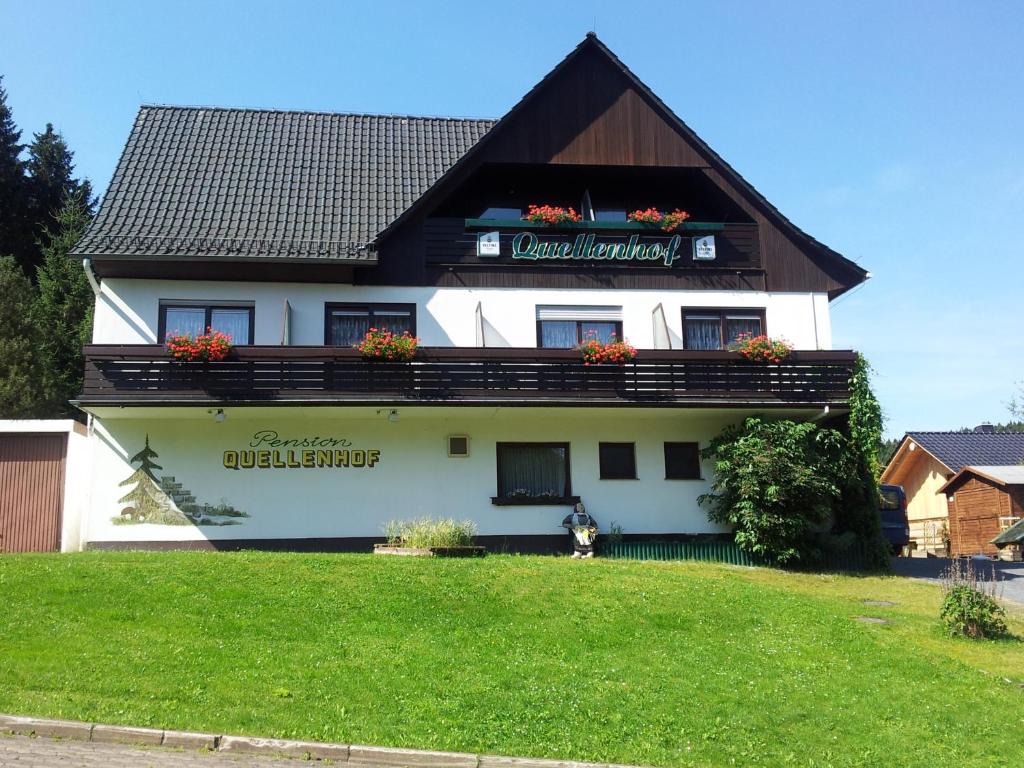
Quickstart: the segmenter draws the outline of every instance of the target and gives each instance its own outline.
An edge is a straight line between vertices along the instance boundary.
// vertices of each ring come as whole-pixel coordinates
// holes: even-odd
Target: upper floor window
[[[537,342],[539,347],[548,348],[573,348],[586,339],[593,338],[606,344],[611,338],[622,339],[622,307],[580,306],[537,306]]]
[[[522,208],[503,206],[490,206],[480,216],[481,219],[507,220],[519,220],[522,216]]]
[[[223,333],[231,337],[233,344],[240,345],[253,344],[254,328],[254,309],[252,305],[220,303],[191,303],[161,302],[158,333],[161,343],[170,336],[188,334],[194,336],[202,335],[209,329]]]
[[[415,335],[415,304],[342,304],[328,303],[326,307],[325,336],[325,344],[333,346],[353,346],[363,339],[371,327],[390,331],[397,334],[405,332]]]
[[[764,310],[691,308],[682,310],[684,341],[685,348],[691,350],[724,350],[744,332],[755,336],[764,333],[765,323]]]

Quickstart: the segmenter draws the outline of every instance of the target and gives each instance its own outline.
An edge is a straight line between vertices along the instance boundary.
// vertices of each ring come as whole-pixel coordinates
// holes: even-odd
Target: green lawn
[[[159,727],[424,748],[671,766],[678,765],[1005,765],[1020,757],[1024,713],[1024,640],[975,643],[943,637],[937,625],[938,588],[900,579],[800,575],[727,566],[492,556],[481,560],[433,560],[352,555],[165,553],[88,553],[80,555],[0,557],[0,712]],[[895,601],[894,608],[867,608],[864,598]],[[857,615],[883,616],[889,625],[855,622]],[[1012,630],[1024,637],[1019,615]]]

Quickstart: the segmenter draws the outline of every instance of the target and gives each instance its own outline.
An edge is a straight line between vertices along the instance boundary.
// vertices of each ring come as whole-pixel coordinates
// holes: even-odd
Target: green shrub
[[[994,568],[990,581],[981,581],[969,562],[965,565],[959,560],[955,560],[943,576],[943,600],[940,610],[940,617],[947,632],[952,636],[965,636],[971,638],[998,638],[1008,634],[1005,611],[997,599],[998,585]]]
[[[414,548],[439,548],[472,546],[477,532],[476,523],[469,520],[459,521],[449,518],[436,519],[428,517],[409,520],[390,520],[384,526],[384,531],[388,544]]]
[[[849,470],[842,453],[843,438],[836,430],[819,428],[811,422],[800,423],[787,420],[770,421],[751,416],[740,425],[727,427],[702,454],[715,459],[714,493],[699,496],[699,503],[707,508],[710,520],[733,526],[736,544],[748,552],[773,564],[793,564],[807,561],[830,518],[835,502],[840,496],[839,479]]]

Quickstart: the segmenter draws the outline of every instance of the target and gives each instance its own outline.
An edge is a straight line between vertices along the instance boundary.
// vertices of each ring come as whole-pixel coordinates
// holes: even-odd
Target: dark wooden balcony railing
[[[173,361],[161,346],[87,346],[82,404],[254,403],[274,402],[364,404],[393,403],[448,404],[465,403],[606,405],[610,404],[783,405],[842,405],[848,400],[848,382],[855,356],[847,351],[796,352],[779,365],[754,364],[731,352],[641,350],[636,361],[623,366],[605,365],[585,366],[576,351],[514,348],[421,348],[415,361],[408,363],[367,362],[353,349],[330,347],[243,346],[234,348],[227,360],[215,363],[182,363]]]

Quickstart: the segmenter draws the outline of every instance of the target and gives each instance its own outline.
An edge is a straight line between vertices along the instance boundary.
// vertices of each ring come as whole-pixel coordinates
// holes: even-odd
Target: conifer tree
[[[28,148],[29,157],[25,166],[27,171],[28,213],[33,239],[43,239],[47,230],[58,220],[65,203],[70,199],[78,199],[85,208],[87,219],[91,217],[93,203],[91,187],[88,181],[82,182],[73,177],[73,153],[68,147],[62,135],[56,132],[52,124],[48,123],[44,132],[35,134]],[[31,277],[35,277],[37,268],[44,255],[37,246],[32,251],[29,260],[23,261],[22,266]]]
[[[38,382],[39,372],[37,349],[40,335],[35,317],[35,290],[12,256],[2,256],[0,260],[0,418],[26,418],[40,415]]]
[[[7,94],[3,86],[3,79],[0,75],[0,256],[7,255],[13,256],[19,264],[24,262],[31,248],[28,223],[25,175],[25,164],[19,157],[25,146],[20,143],[21,131],[16,128],[11,110],[7,102]]]
[[[36,312],[40,328],[45,329],[38,349],[40,374],[41,408],[49,416],[76,415],[76,410],[67,402],[81,393],[84,368],[82,346],[90,341],[94,298],[80,261],[69,257],[68,253],[85,231],[90,219],[84,191],[68,198],[56,217],[56,227],[45,231],[42,243],[43,262],[37,271],[38,297]]]

